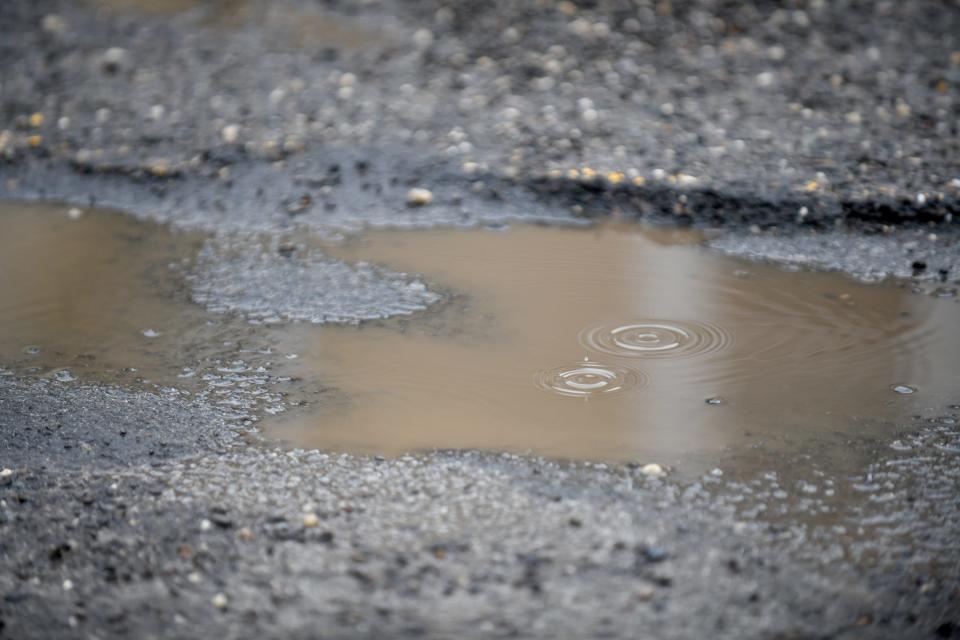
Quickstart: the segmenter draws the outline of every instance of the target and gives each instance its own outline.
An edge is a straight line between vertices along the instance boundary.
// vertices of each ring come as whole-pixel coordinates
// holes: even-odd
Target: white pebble
[[[56,14],[48,14],[42,19],[41,26],[42,30],[46,33],[57,35],[62,35],[67,29],[67,24],[63,18]]]
[[[664,475],[664,470],[659,464],[655,463],[649,463],[641,468],[641,472],[645,475],[654,477],[658,477]]]
[[[214,607],[222,610],[226,608],[228,604],[228,600],[225,594],[221,593],[217,593],[212,599],[211,601]]]
[[[3,468],[5,469],[0,470],[0,478],[5,478],[9,477],[13,475],[13,471],[12,470],[8,468]]]
[[[768,71],[760,73],[756,77],[756,82],[758,86],[763,87],[767,87],[771,86],[774,82],[775,78],[775,73]]]
[[[407,204],[411,206],[423,206],[431,204],[433,200],[433,195],[430,190],[423,188],[413,188],[408,191],[406,198]]]
[[[234,123],[223,127],[221,133],[223,140],[228,144],[234,144],[238,139],[240,131],[240,127]]]
[[[67,211],[67,215],[69,219],[73,220],[77,220],[83,216],[83,211],[76,207],[72,207]]]
[[[413,41],[415,45],[421,48],[427,48],[433,43],[434,37],[431,31],[427,29],[418,29],[413,36]]]
[[[111,47],[105,51],[101,58],[101,63],[105,70],[110,71],[117,71],[126,66],[129,61],[129,54],[125,49],[118,47]]]

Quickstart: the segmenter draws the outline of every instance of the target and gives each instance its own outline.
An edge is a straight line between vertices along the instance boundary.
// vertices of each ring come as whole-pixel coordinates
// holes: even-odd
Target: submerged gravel
[[[198,255],[190,277],[193,300],[216,313],[236,312],[252,322],[272,324],[287,321],[302,321],[314,323],[353,323],[415,313],[423,310],[441,298],[421,281],[367,263],[349,264],[324,256],[317,251],[274,240],[264,249],[256,238],[221,238],[206,243]]]

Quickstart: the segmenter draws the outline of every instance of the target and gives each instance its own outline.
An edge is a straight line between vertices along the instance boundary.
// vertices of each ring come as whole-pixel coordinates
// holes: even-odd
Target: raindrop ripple
[[[536,385],[544,390],[566,396],[584,398],[610,395],[629,390],[643,388],[648,382],[646,375],[639,371],[625,367],[613,366],[591,361],[584,361],[575,364],[557,367],[539,372],[535,378]]]
[[[626,323],[606,324],[597,325],[584,330],[580,335],[581,344],[590,350],[619,357],[692,357],[725,349],[732,344],[732,336],[723,328],[711,323],[701,321],[641,320]]]

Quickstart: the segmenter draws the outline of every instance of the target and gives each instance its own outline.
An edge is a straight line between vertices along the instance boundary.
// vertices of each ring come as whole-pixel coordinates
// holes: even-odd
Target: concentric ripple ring
[[[580,342],[588,349],[609,355],[624,357],[687,357],[704,354],[724,349],[732,343],[732,337],[726,330],[714,324],[700,321],[643,320],[633,322],[595,325],[580,333]]]
[[[637,389],[646,386],[647,378],[642,372],[623,367],[613,366],[587,360],[571,365],[557,367],[539,372],[535,378],[536,385],[542,389],[565,396],[589,398],[589,397],[610,395],[632,389]]]

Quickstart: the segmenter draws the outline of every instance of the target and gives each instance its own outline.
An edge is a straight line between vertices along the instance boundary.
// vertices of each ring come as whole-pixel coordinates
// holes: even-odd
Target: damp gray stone
[[[349,264],[312,249],[292,250],[290,246],[275,239],[261,242],[246,236],[212,238],[199,252],[191,279],[193,300],[215,313],[236,312],[255,323],[274,323],[286,321],[321,323],[351,323],[408,314],[423,310],[440,299],[439,295],[430,291],[421,280],[366,263]]]
[[[864,281],[878,281],[888,277],[912,277],[929,280],[955,278],[956,253],[960,248],[960,236],[956,231],[944,229],[933,235],[922,229],[898,229],[884,235],[868,235],[846,231],[747,234],[741,233],[727,233],[710,241],[710,246],[727,254],[754,260],[773,261],[807,267],[844,271]],[[918,263],[925,266],[919,273],[915,267]]]

